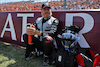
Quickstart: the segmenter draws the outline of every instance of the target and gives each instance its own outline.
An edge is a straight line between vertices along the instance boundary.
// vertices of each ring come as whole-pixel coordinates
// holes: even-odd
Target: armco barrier
[[[83,48],[88,48],[90,47],[97,52],[100,53],[100,28],[99,30],[100,26],[100,10],[76,10],[74,11],[53,11],[53,16],[57,18],[58,20],[59,18],[60,23],[58,27],[59,28],[57,33],[61,33],[61,30],[66,26],[72,25],[76,25],[80,27],[81,28],[79,36],[80,36],[80,40],[78,41],[79,45]],[[12,43],[19,45],[25,46],[24,44],[22,35],[25,33],[26,33],[26,25],[28,22],[33,23],[35,22],[36,18],[40,17],[41,16],[41,12],[39,11],[24,11],[22,12],[0,12],[0,40]]]

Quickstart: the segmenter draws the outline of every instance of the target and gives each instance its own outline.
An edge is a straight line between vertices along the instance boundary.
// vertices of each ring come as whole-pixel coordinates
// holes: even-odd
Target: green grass
[[[42,57],[38,57],[28,61],[25,61],[24,55],[25,53],[25,48],[24,48],[20,46],[13,45],[8,43],[2,42],[0,40],[0,67],[55,67],[53,66],[48,65],[50,66],[43,66],[42,63]]]

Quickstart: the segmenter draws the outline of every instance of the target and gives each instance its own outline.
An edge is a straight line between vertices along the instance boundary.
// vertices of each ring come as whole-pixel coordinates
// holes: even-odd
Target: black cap
[[[51,7],[49,3],[46,3],[42,4],[42,9],[46,7],[50,8],[51,10]]]

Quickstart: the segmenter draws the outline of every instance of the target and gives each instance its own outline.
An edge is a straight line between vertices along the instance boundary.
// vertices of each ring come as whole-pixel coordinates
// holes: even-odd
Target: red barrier
[[[78,10],[74,11],[53,11],[53,16],[57,18],[60,21],[58,33],[61,33],[61,30],[66,26],[72,25],[76,25],[80,27],[81,28],[79,36],[80,36],[80,41],[78,41],[79,45],[83,48],[88,48],[90,47],[97,52],[100,53],[100,41],[99,43],[100,35],[100,28],[99,30],[100,24],[100,10]],[[34,11],[26,12],[28,11],[24,11],[22,12],[0,12],[0,40],[1,40],[12,43],[19,45],[25,46],[23,42],[23,38],[22,36],[25,32],[26,34],[26,25],[28,22],[33,23],[34,23],[37,18],[41,16],[41,15],[40,11]]]

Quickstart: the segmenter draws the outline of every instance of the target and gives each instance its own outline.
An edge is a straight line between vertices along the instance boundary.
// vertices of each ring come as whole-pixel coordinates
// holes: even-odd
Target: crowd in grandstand
[[[8,3],[4,3],[0,4],[0,11],[28,11],[37,10],[41,10],[41,4],[42,6],[43,2],[34,2],[26,1],[28,2],[24,1],[22,2],[18,2]],[[98,0],[68,0],[70,1],[66,1],[66,9],[65,7],[66,10],[79,9],[100,9],[100,1]],[[60,0],[62,1],[54,1],[48,2],[51,4],[52,8],[50,9],[55,10],[63,10],[64,8],[64,0]]]

